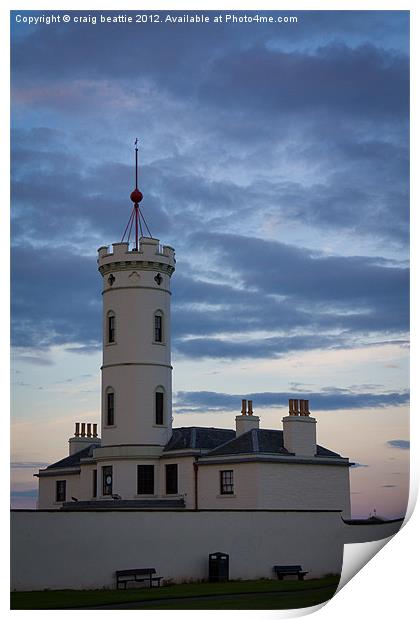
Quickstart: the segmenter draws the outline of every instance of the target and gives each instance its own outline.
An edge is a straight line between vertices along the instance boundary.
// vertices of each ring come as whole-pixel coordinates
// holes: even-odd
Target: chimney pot
[[[242,415],[246,415],[246,399],[242,399],[242,406],[241,413]]]
[[[252,400],[248,400],[248,415],[252,416],[253,414],[253,402]]]
[[[84,437],[86,436],[86,432],[85,431],[86,425],[85,423],[81,423],[81,436]]]
[[[77,438],[80,434],[80,423],[76,422],[75,425],[75,435]]]
[[[93,424],[93,437],[97,437],[98,436],[97,431],[97,424],[95,424],[97,423]]]
[[[300,415],[305,415],[305,401],[302,399],[301,398],[299,402],[300,406]]]
[[[87,437],[91,437],[92,436],[91,429],[91,423],[87,423]]]

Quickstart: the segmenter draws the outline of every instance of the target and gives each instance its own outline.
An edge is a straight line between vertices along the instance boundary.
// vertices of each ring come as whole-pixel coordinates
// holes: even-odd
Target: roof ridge
[[[181,427],[177,427],[173,428],[174,432],[175,430],[190,429],[197,429],[202,430],[200,429],[209,430],[217,430],[224,431],[235,432],[234,429],[225,428],[219,427],[214,427],[194,426],[185,426]]]

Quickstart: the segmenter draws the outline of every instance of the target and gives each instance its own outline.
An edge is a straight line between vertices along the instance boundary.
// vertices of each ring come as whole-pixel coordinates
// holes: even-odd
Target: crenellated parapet
[[[112,250],[107,246],[101,246],[98,250],[98,269],[103,276],[113,271],[130,270],[154,271],[166,274],[170,277],[175,269],[175,252],[172,247],[165,245],[161,245],[158,239],[146,237],[141,237],[138,250],[129,248],[129,242],[120,242],[112,244]]]

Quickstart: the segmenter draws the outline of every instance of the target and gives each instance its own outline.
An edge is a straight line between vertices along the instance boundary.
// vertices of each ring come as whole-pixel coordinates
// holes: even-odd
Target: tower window
[[[112,470],[112,466],[106,466],[102,467],[102,495],[106,496],[107,495],[112,495],[112,483],[113,479]]]
[[[138,465],[137,486],[137,494],[154,494],[154,465]]]
[[[223,494],[234,494],[233,474],[233,470],[221,470],[220,473],[220,492],[223,496]]]
[[[156,425],[163,425],[164,421],[164,393],[160,391],[156,391],[155,394],[155,421]]]
[[[66,481],[64,480],[59,480],[61,481],[56,481],[56,502],[65,502],[66,500]]]
[[[115,393],[112,391],[108,391],[106,395],[106,422],[107,426],[113,426],[115,422]]]
[[[154,317],[154,338],[155,342],[163,342],[163,318],[161,314],[155,314]]]
[[[166,482],[166,494],[178,494],[178,468],[177,464],[170,464],[165,466]]]
[[[114,343],[115,341],[115,315],[111,314],[107,317],[108,319],[108,343]]]

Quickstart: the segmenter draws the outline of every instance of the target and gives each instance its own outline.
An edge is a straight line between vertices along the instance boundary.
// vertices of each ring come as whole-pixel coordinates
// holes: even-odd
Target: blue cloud
[[[176,356],[194,358],[274,358],[292,351],[369,345],[373,341],[406,342],[408,326],[408,269],[404,262],[408,238],[408,12],[337,12],[302,12],[298,28],[278,30],[277,24],[245,28],[142,24],[141,38],[127,36],[138,31],[138,25],[82,27],[71,24],[30,30],[13,25],[12,82],[15,125],[12,132],[12,258],[13,344],[33,350],[63,344],[88,352],[99,350],[101,336],[100,279],[95,269],[96,247],[119,239],[129,215],[133,173],[126,151],[135,127],[142,131],[140,183],[145,196],[144,211],[153,234],[176,247],[178,263],[173,282],[173,348]],[[335,237],[347,238],[347,247],[324,251]],[[366,256],[352,250],[353,239],[367,246]]]
[[[410,441],[408,440],[394,439],[396,440],[390,440],[386,442],[389,447],[405,450],[409,450],[410,448]]]
[[[31,489],[29,490],[21,491],[17,491],[15,490],[11,492],[11,498],[26,498],[24,497],[31,498],[37,498],[38,496],[38,490],[36,489]]]
[[[174,398],[174,409],[176,413],[203,413],[229,410],[234,411],[240,411],[241,399],[246,398],[254,401],[254,409],[256,412],[259,408],[282,407],[288,406],[288,398],[300,398],[309,399],[312,410],[328,410],[370,408],[380,408],[392,405],[396,406],[406,404],[409,398],[408,392],[382,393],[377,394],[369,393],[359,393],[348,390],[335,390],[331,391],[297,393],[283,392],[265,392],[234,395],[223,393],[204,391],[178,391]]]

